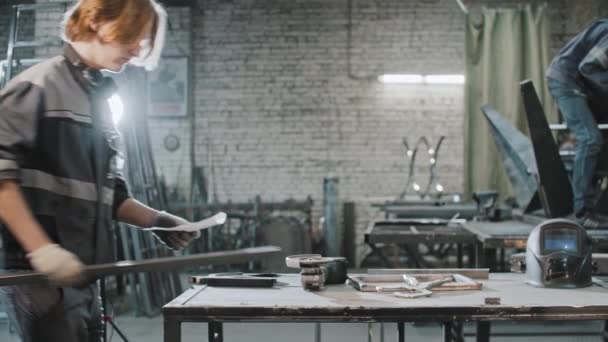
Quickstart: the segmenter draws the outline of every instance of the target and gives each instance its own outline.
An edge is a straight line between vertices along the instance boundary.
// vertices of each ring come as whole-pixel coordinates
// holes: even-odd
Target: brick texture
[[[320,215],[323,177],[332,173],[340,178],[340,197],[346,200],[364,201],[371,196],[395,197],[403,188],[408,165],[401,142],[405,136],[411,141],[425,135],[434,144],[441,135],[447,136],[438,159],[437,176],[448,192],[462,191],[462,124],[463,86],[425,86],[383,85],[374,78],[383,73],[460,74],[464,71],[463,15],[454,0],[352,0],[350,9],[347,0],[199,0],[190,8],[169,8],[171,26],[165,56],[187,55],[191,62],[191,113],[190,117],[168,119],[150,118],[149,122],[158,171],[187,198],[190,186],[191,144],[196,165],[203,167],[212,195],[220,201],[247,201],[260,194],[264,200],[302,199],[311,194],[316,204],[315,214]],[[552,48],[556,50],[595,16],[608,10],[602,0],[566,1],[550,1]],[[484,6],[511,6],[542,1],[492,0],[464,1],[473,12]],[[52,32],[54,15],[37,16],[37,34]],[[4,51],[7,20],[4,2],[0,4],[0,52]],[[163,138],[173,133],[181,139],[179,149],[171,153],[163,148]],[[416,169],[420,179],[426,176],[426,166]],[[358,214],[361,229],[370,218]]]
[[[187,117],[175,118],[162,118],[152,117],[148,119],[152,148],[154,152],[156,165],[159,173],[171,188],[176,188],[180,196],[184,199],[188,199],[190,195],[191,153],[191,138],[193,119],[192,106],[189,106]],[[191,44],[192,40],[191,9],[183,7],[168,8],[169,24],[164,52],[164,58],[179,56],[187,56],[192,62]],[[169,135],[177,136],[179,140],[179,148],[174,151],[170,151],[164,147],[164,141]],[[190,84],[192,84],[192,78],[190,78]]]
[[[344,199],[364,199],[372,196],[393,197],[403,189],[408,164],[400,141],[406,136],[410,141],[425,136],[435,143],[441,134],[447,137],[438,161],[437,176],[448,192],[462,191],[462,121],[463,91],[461,86],[420,86],[382,85],[372,78],[382,73],[464,73],[463,15],[453,0],[419,1],[373,1],[353,0],[349,15],[348,1],[199,1],[193,17],[193,30],[196,128],[195,149],[199,164],[204,166],[219,200],[244,201],[260,193],[265,198],[278,200],[311,194],[318,206],[322,201],[322,178],[329,173],[340,177],[340,196]],[[556,50],[579,29],[562,24],[568,14],[568,3],[564,1],[551,2],[552,46]],[[467,2],[472,11],[482,6],[516,6],[524,1],[487,1]],[[366,226],[369,218],[359,214],[359,232]],[[418,168],[419,177],[424,177],[425,168]]]
[[[352,1],[350,20],[347,1],[199,1],[193,17],[194,38],[195,78],[196,150],[196,155],[212,162],[203,166],[216,169],[212,178],[220,199],[245,200],[258,194],[277,199],[312,194],[315,199],[321,198],[321,178],[329,172],[340,177],[340,191],[344,198],[397,195],[404,184],[404,176],[407,166],[401,139],[407,136],[410,140],[425,136],[434,142],[443,134],[447,137],[439,158],[438,175],[448,192],[462,190],[462,119],[463,91],[461,86],[409,86],[380,84],[373,78],[384,73],[463,73],[463,15],[453,0],[425,1]]]

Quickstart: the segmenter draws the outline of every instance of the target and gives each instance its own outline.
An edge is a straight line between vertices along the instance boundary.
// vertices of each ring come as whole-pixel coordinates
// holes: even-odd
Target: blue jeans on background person
[[[552,79],[548,79],[548,88],[550,93],[555,100],[566,122],[568,129],[573,132],[576,138],[576,152],[571,179],[574,198],[574,212],[576,216],[581,215],[585,212],[594,210],[595,205],[594,200],[594,192],[593,179],[599,155],[603,142],[602,136],[592,112],[589,107],[587,100],[587,96],[579,90],[576,86]]]

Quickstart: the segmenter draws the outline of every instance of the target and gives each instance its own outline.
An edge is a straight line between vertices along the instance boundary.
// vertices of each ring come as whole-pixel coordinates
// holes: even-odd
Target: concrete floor
[[[536,341],[541,342],[582,342],[601,341],[599,334],[602,324],[597,322],[569,322],[523,323],[501,322],[493,324],[492,331],[498,334],[502,333],[527,332],[534,334],[541,332],[565,333],[598,332],[597,336],[533,336],[520,337],[498,336],[492,337],[492,341],[505,342],[509,341],[518,342]],[[287,323],[275,324],[236,323],[224,325],[225,342],[253,341],[277,342],[281,341],[298,342],[314,342],[315,338],[314,331],[316,325],[309,323]],[[162,342],[163,330],[162,317],[148,318],[136,317],[132,314],[124,314],[115,318],[118,327],[127,337],[130,342]],[[358,324],[323,324],[321,329],[322,333],[322,341],[341,342],[368,342],[368,324],[356,323]],[[442,340],[442,330],[438,324],[406,324],[406,342],[438,342]],[[198,342],[207,341],[207,328],[205,324],[197,323],[185,323],[182,327],[182,342]],[[19,342],[20,340],[16,335],[9,332],[6,320],[0,320],[0,342]],[[396,341],[397,333],[395,324],[385,324],[385,341]],[[372,324],[372,341],[376,342],[380,341],[380,324]],[[123,340],[115,332],[108,341],[120,342]],[[474,327],[471,323],[465,326],[465,333],[472,332]],[[476,341],[474,336],[467,336],[466,341],[471,342]]]

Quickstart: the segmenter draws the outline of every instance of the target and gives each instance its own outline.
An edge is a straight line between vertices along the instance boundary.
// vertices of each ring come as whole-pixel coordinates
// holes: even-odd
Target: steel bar
[[[211,342],[223,342],[223,324],[222,322],[218,322],[210,321],[208,324],[208,341]]]
[[[398,331],[398,341],[400,342],[404,342],[405,340],[405,329],[404,322],[399,322],[397,323]]]
[[[123,253],[123,258],[126,260],[132,260],[133,258],[132,252],[129,246],[129,229],[126,225],[118,224],[118,229],[120,238],[121,246]],[[138,304],[138,294],[135,274],[131,273],[132,274],[128,274],[128,286],[130,289],[130,293],[129,298],[131,307],[137,308],[137,314],[141,313]]]
[[[6,69],[3,76],[3,82],[0,87],[2,87],[12,78],[13,64],[14,49],[14,45],[16,41],[17,27],[17,17],[19,12],[18,8],[14,7],[13,6],[11,20],[9,28],[9,36],[6,61],[7,65],[6,64]]]
[[[520,83],[521,92],[523,99],[523,103],[527,118],[531,141],[534,149],[534,155],[536,160],[539,180],[539,188],[540,198],[547,217],[551,218],[569,215],[573,209],[573,197],[572,188],[551,131],[548,122],[532,81],[528,80]]]
[[[490,322],[480,321],[481,322],[477,322],[477,332],[476,341],[479,342],[488,342],[490,338],[491,324]]]
[[[150,293],[151,292],[150,287],[148,283],[148,278],[146,274],[142,273],[139,273],[136,275],[139,283],[139,292],[141,301],[143,305],[137,307],[139,311],[142,306],[144,314],[150,317],[156,314],[153,307],[151,300],[152,297]],[[129,233],[131,236],[131,241],[133,256],[136,261],[144,260],[143,253],[143,249],[142,242],[140,238],[141,233],[138,229],[132,228],[127,228]]]
[[[341,256],[342,238],[342,228],[339,222],[338,212],[339,202],[338,185],[339,187],[339,178],[332,176],[328,176],[324,178],[323,189],[323,205],[324,219],[325,244],[326,256]]]
[[[280,252],[281,248],[274,246],[264,246],[228,251],[216,252],[176,257],[169,257],[136,261],[122,261],[115,263],[110,263],[87,266],[85,269],[86,276],[92,279],[112,275],[123,274],[133,272],[148,272],[171,271],[186,267],[215,264],[223,264],[242,263],[247,262],[253,259],[261,259]],[[35,272],[18,272],[0,276],[0,286],[18,285],[21,284],[46,282],[47,278],[43,274]]]

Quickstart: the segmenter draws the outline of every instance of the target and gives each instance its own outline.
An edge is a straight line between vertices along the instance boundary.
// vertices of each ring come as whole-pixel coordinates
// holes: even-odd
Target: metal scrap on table
[[[375,274],[349,275],[349,282],[355,289],[365,292],[382,292],[380,293],[392,292],[396,297],[403,298],[409,298],[428,297],[435,291],[477,290],[482,289],[482,284],[471,278],[457,273],[436,273],[424,274],[419,271],[412,274]]]

